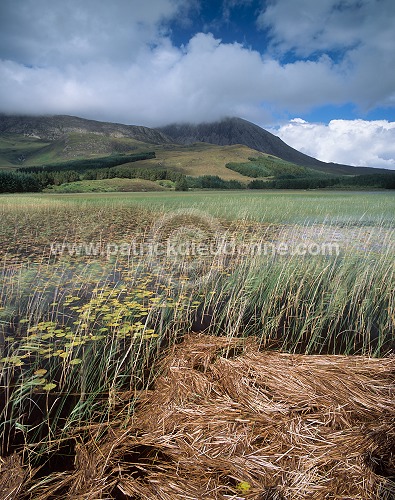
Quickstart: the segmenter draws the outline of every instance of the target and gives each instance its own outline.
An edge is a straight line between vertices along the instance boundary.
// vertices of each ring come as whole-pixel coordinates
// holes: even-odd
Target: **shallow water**
[[[277,238],[278,242],[283,242],[295,246],[301,244],[308,246],[323,246],[333,244],[338,248],[340,253],[358,252],[367,253],[393,253],[395,257],[395,229],[376,226],[349,226],[335,225],[313,224],[309,226],[301,225],[284,226],[279,233]]]

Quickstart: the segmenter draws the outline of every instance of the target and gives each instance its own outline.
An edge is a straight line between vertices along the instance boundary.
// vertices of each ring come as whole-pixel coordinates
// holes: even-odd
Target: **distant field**
[[[395,210],[395,193],[388,191],[360,192],[338,191],[271,191],[211,191],[133,193],[129,194],[112,193],[100,194],[70,194],[66,196],[46,193],[39,194],[3,195],[0,198],[2,204],[16,210],[23,210],[29,207],[46,207],[67,205],[84,206],[109,206],[114,209],[119,206],[125,207],[134,205],[160,212],[191,208],[203,211],[215,216],[231,219],[245,219],[273,223],[283,223],[336,222],[340,223],[345,222],[365,224],[393,223]]]

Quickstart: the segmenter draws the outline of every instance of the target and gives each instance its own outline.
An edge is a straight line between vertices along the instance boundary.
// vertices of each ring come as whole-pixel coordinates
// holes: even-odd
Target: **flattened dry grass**
[[[17,498],[22,488],[28,477],[28,470],[22,466],[22,457],[15,453],[5,458],[0,458],[0,498],[5,500]]]
[[[108,427],[92,426],[89,440],[82,442],[76,433],[75,462],[70,471],[53,473],[45,478],[25,480],[24,493],[11,498],[32,498],[39,500],[55,498],[84,499],[104,499],[113,498],[154,500],[217,499],[351,499],[356,500],[393,499],[395,494],[395,401],[394,394],[395,358],[374,359],[360,356],[295,355],[259,350],[255,339],[234,339],[190,334],[180,345],[173,347],[163,361],[161,371],[152,390],[143,394],[132,419],[122,423],[122,408]],[[122,398],[127,407],[127,393]],[[20,473],[15,480],[20,482]]]

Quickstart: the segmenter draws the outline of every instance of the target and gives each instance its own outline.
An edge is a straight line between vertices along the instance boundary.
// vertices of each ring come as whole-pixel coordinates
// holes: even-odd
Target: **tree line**
[[[143,152],[145,153],[123,154],[115,154],[108,156],[95,158],[72,160],[39,166],[21,167],[17,169],[18,172],[27,173],[53,172],[68,171],[84,172],[89,169],[111,168],[120,165],[154,158],[156,157],[155,152]]]
[[[247,184],[247,189],[321,189],[325,188],[342,189],[348,188],[361,189],[395,189],[395,174],[367,174],[348,177],[340,177],[318,178],[311,177],[307,178],[297,178],[277,179],[268,181],[256,179]]]
[[[0,193],[6,193],[29,192],[38,192],[42,190],[42,186],[38,180],[35,176],[31,174],[27,174],[19,172],[11,171],[0,171]]]
[[[117,178],[139,178],[154,181],[170,181],[176,190],[199,189],[328,189],[395,189],[395,174],[371,174],[352,176],[297,177],[289,174],[280,176],[275,179],[268,180],[254,178],[245,184],[236,180],[226,180],[214,175],[206,175],[198,177],[189,177],[173,168],[167,168],[157,165],[150,165],[145,167],[129,165],[123,163],[111,166],[112,162],[119,162],[119,156],[131,164],[130,157],[140,157],[146,155],[145,159],[151,158],[156,153],[147,153],[143,155],[116,155],[101,160],[98,164],[106,167],[92,168],[94,160],[80,160],[62,164],[61,166],[77,164],[77,169],[67,169],[53,170],[53,165],[41,167],[28,167],[11,171],[0,170],[0,193],[37,192],[49,187],[82,180],[93,180]]]
[[[29,173],[18,171],[0,171],[0,192],[6,193],[21,192],[37,192],[49,187],[82,180],[94,180],[118,178],[137,178],[154,181],[167,180],[172,182],[176,190],[188,190],[188,185],[185,175],[177,171],[171,169],[153,166],[144,167],[122,166],[115,166],[117,167],[92,169],[80,172],[73,170],[67,170],[55,171],[44,169],[39,169]]]

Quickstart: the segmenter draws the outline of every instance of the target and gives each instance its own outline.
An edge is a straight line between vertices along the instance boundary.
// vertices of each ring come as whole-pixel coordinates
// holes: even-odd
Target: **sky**
[[[26,114],[69,114],[86,118],[130,124],[158,126],[176,122],[208,122],[228,116],[239,116],[266,128],[300,151],[325,161],[395,169],[395,0],[389,0],[83,0],[0,0],[0,112]]]

